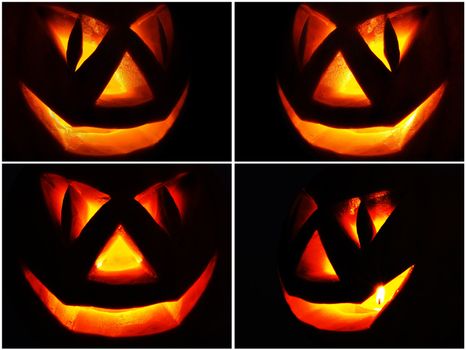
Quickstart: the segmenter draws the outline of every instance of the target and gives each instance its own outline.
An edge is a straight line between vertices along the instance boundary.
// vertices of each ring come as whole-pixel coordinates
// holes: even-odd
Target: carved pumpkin
[[[42,5],[37,8],[35,20],[38,24],[38,32],[28,47],[30,52],[36,51],[37,60],[27,63],[20,87],[28,106],[41,123],[65,151],[76,155],[97,156],[123,155],[153,146],[161,140],[174,124],[186,99],[188,88],[183,68],[176,54],[175,46],[176,37],[171,15],[167,6],[161,5],[143,13],[129,10],[127,18],[113,22],[98,11],[79,12],[70,6]]]
[[[19,229],[31,243],[22,254],[22,272],[35,297],[43,304],[44,309],[60,324],[71,332],[117,338],[143,336],[161,333],[180,326],[196,306],[211,282],[217,263],[218,255],[211,216],[213,212],[203,187],[203,178],[199,173],[182,171],[175,175],[173,170],[163,171],[157,176],[149,169],[145,170],[152,176],[138,175],[139,183],[122,185],[121,178],[130,177],[128,170],[121,169],[126,175],[115,176],[121,181],[107,179],[113,170],[84,172],[63,170],[43,173],[31,183],[37,188],[29,192],[30,204],[26,206],[38,221],[33,225],[50,228],[36,231],[26,222]]]
[[[292,31],[292,54],[278,81],[278,93],[284,108],[295,129],[307,143],[314,147],[342,155],[357,156],[383,156],[402,152],[430,120],[441,100],[447,87],[445,63],[445,51],[442,47],[442,41],[436,28],[440,26],[436,9],[422,5],[401,5],[394,9],[381,6],[375,11],[361,5],[362,10],[355,18],[346,15],[342,4],[323,7],[323,11],[306,4],[297,8]]]
[[[365,184],[355,191],[347,190],[339,194],[326,192],[325,185],[320,189],[313,186],[299,194],[294,206],[289,225],[282,247],[280,273],[283,295],[291,311],[299,320],[320,330],[344,332],[362,331],[370,328],[405,288],[409,288],[410,275],[416,270],[411,253],[397,261],[401,250],[404,254],[410,250],[403,246],[396,251],[396,244],[412,240],[415,235],[415,231],[409,235],[412,225],[402,222],[414,200],[400,187],[384,189],[375,186],[376,191],[369,190],[370,186]]]

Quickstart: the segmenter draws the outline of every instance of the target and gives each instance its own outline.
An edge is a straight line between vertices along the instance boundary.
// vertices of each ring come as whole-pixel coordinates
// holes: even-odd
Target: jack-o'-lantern
[[[411,5],[379,6],[359,5],[360,12],[352,11],[350,16],[346,14],[342,3],[329,6],[313,6],[305,4],[298,8],[294,19],[291,49],[293,54],[284,62],[285,67],[278,80],[278,93],[284,108],[295,129],[308,144],[318,149],[345,156],[356,156],[361,157],[390,155],[402,152],[432,118],[447,88],[445,54],[439,32],[438,13],[428,5]]]
[[[37,33],[28,40],[28,52],[34,52],[34,61],[29,55],[24,58],[23,76],[20,87],[28,106],[41,123],[65,151],[76,155],[95,156],[123,155],[154,146],[166,135],[177,119],[187,97],[188,85],[181,60],[177,58],[175,34],[171,13],[166,5],[158,5],[145,12],[120,9],[119,16],[106,16],[111,10],[108,6],[101,11],[86,8],[81,12],[79,6],[42,5],[37,8],[34,17]]]
[[[213,277],[218,258],[209,205],[200,177],[191,172],[169,173],[156,177],[155,182],[140,181],[140,183],[123,185],[108,179],[98,185],[89,176],[65,171],[59,172],[44,172],[32,183],[38,188],[29,194],[31,204],[26,207],[33,210],[31,214],[37,221],[33,224],[25,223],[21,230],[31,242],[22,255],[22,271],[28,285],[50,315],[64,327],[74,333],[116,338],[144,336],[162,333],[180,326],[202,298]],[[49,228],[34,231],[33,227]]]
[[[366,183],[353,190],[338,186],[342,191],[327,191],[326,185],[319,189],[315,183],[300,193],[295,203],[287,230],[281,246],[280,277],[283,295],[292,313],[302,322],[321,330],[344,332],[360,331],[369,329],[395,301],[405,288],[409,288],[410,279],[416,268],[410,245],[417,230],[423,230],[420,226],[416,228],[415,224],[419,218],[409,210],[417,202],[402,186],[386,188],[388,182],[381,186],[368,185],[365,178]],[[412,213],[413,218],[405,220]],[[329,176],[334,181],[336,176]]]

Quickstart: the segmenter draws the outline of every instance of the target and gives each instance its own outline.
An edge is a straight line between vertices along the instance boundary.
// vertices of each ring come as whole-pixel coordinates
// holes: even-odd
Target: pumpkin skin
[[[300,136],[313,147],[345,156],[378,157],[402,153],[409,143],[429,124],[447,88],[446,47],[442,46],[441,32],[442,22],[440,8],[433,6],[383,5],[379,6],[334,4],[330,5],[301,5],[296,12],[293,28],[292,44],[286,48],[291,53],[283,62],[278,81],[279,98],[292,124]],[[389,65],[387,57],[393,57]],[[349,10],[350,16],[344,16]]]
[[[321,330],[341,332],[353,332],[367,330],[377,321],[403,291],[410,286],[411,275],[416,272],[416,234],[424,227],[416,227],[416,220],[421,223],[422,208],[412,212],[411,208],[422,207],[413,189],[406,185],[410,182],[389,171],[392,180],[378,171],[370,176],[360,169],[350,173],[358,180],[352,180],[329,191],[329,184],[337,178],[332,172],[320,176],[297,196],[281,245],[279,270],[283,295],[293,314],[302,322]],[[373,177],[380,177],[376,184],[367,182]]]
[[[43,293],[38,291],[36,280],[44,286],[65,305],[72,305],[76,308],[109,311],[117,318],[118,309],[133,310],[156,304],[159,309],[167,303],[183,298],[204,272],[209,271],[205,287],[211,284],[212,274],[216,269],[218,254],[216,224],[211,215],[216,212],[203,186],[210,176],[208,171],[177,167],[169,169],[146,168],[143,174],[135,174],[128,168],[95,168],[84,171],[71,167],[57,167],[43,171],[31,171],[24,177],[30,181],[25,183],[24,188],[16,188],[17,195],[29,193],[31,200],[27,207],[38,214],[32,214],[45,229],[41,231],[41,237],[34,238],[34,224],[21,225],[21,239],[31,239],[34,245],[21,252],[22,268],[29,285],[33,287],[36,303]],[[155,278],[143,282],[122,280],[118,283],[89,277],[98,262],[96,257],[106,250],[105,246],[114,234],[116,220],[123,227],[146,263],[154,271]],[[94,316],[96,323],[106,324],[105,328],[92,327],[93,317],[83,315],[89,318],[83,323],[78,319],[65,325],[74,333],[92,334],[108,337],[130,337],[153,334],[180,326],[191,309],[195,307],[198,301],[193,299],[183,306],[175,323],[160,317],[157,322],[167,324],[162,328],[156,327],[140,314],[131,327],[126,324],[109,326],[109,320],[101,322]],[[81,193],[99,193],[98,198],[107,200],[82,227],[79,235],[74,237],[70,235],[75,225],[73,203],[78,203],[75,191],[64,195],[61,223],[56,222],[54,194],[49,198],[43,195],[50,192],[50,184],[59,189],[58,183],[65,179],[69,186]],[[132,173],[137,184],[125,183]],[[86,194],[86,203],[93,197]],[[206,289],[202,286],[199,299]],[[53,309],[51,315],[56,316],[57,309]],[[115,179],[108,180],[112,173]],[[110,277],[125,277],[119,274]],[[45,258],[43,251],[49,252]],[[196,208],[190,208],[196,202]],[[42,304],[43,312],[47,312]]]
[[[24,41],[24,52],[35,52],[33,61],[29,56],[21,57],[22,80],[19,85],[26,103],[42,125],[66,153],[84,156],[109,156],[124,155],[152,147],[160,141],[172,127],[179,115],[188,94],[187,68],[181,57],[182,51],[176,43],[176,34],[168,6],[156,5],[151,7],[123,5],[120,15],[113,15],[108,6],[96,5],[80,6],[76,5],[62,6],[39,5],[31,6],[27,26],[37,33]]]

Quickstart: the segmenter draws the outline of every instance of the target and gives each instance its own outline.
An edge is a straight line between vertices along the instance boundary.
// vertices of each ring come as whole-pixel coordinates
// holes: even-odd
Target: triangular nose
[[[88,276],[89,280],[110,284],[130,284],[149,283],[155,280],[157,276],[155,272],[146,260],[134,242],[126,232],[121,224],[106,244],[97,258]]]

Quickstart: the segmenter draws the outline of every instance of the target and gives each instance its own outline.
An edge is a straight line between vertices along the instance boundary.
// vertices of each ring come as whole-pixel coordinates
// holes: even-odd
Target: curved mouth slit
[[[167,118],[161,121],[150,122],[139,126],[128,128],[108,128],[85,126],[72,126],[57,114],[49,107],[24,84],[21,84],[21,89],[28,105],[41,122],[66,151],[79,155],[98,156],[103,156],[122,155],[150,147],[158,143],[165,135],[175,122],[187,97],[189,84],[186,85],[181,96]]]
[[[314,122],[302,120],[294,110],[284,93],[278,82],[278,92],[283,105],[292,123],[302,137],[310,144],[316,147],[342,155],[365,156],[379,156],[392,154],[401,151],[406,144],[412,139],[417,132],[426,122],[435,110],[443,95],[447,83],[442,83],[432,94],[402,120],[394,126],[380,126],[364,128],[337,128],[328,126]]]
[[[217,258],[214,256],[199,277],[179,299],[139,307],[118,309],[91,306],[69,305],[63,303],[24,265],[23,270],[24,275],[32,289],[48,310],[61,324],[72,332],[97,335],[108,337],[129,337],[149,335],[164,332],[179,326],[194,307],[204,292],[212,276],[216,263]]]
[[[322,330],[339,331],[357,331],[369,329],[375,321],[407,282],[414,268],[414,264],[400,274],[384,285],[379,285],[374,292],[366,300],[361,303],[337,303],[327,304],[310,302],[300,298],[290,295],[283,287],[283,292],[287,303],[296,317],[303,322]]]

